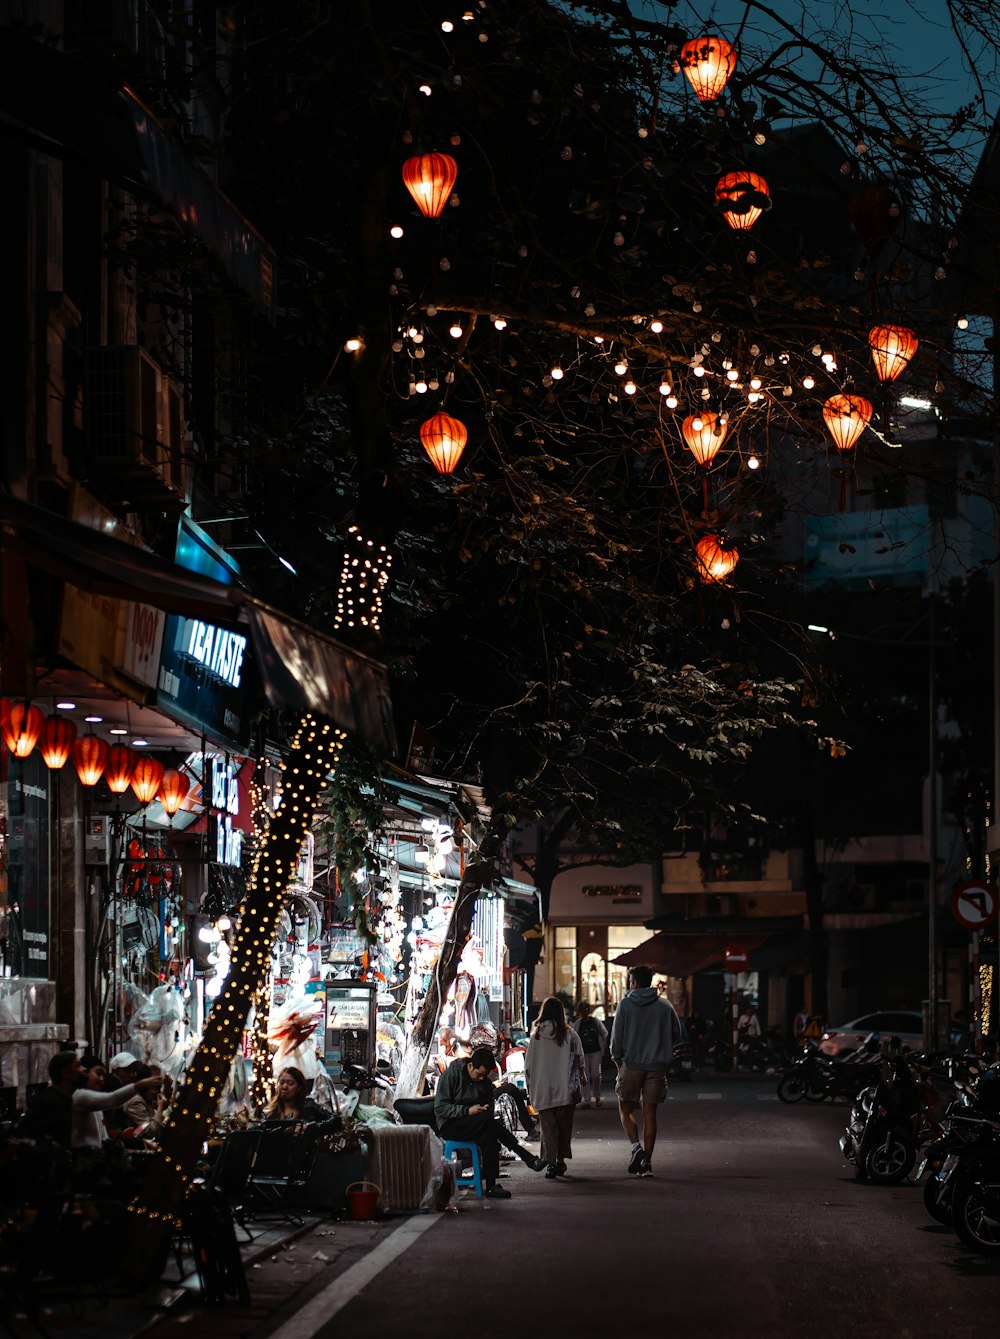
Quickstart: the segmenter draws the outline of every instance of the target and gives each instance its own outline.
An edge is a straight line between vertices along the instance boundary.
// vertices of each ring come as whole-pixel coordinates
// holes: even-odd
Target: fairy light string
[[[164,1225],[179,1226],[179,1213],[204,1141],[211,1132],[232,1063],[241,1041],[250,1005],[269,981],[271,953],[286,892],[296,873],[300,849],[309,829],[323,789],[346,736],[334,726],[307,713],[300,720],[286,760],[281,766],[281,803],[263,830],[243,912],[233,939],[230,972],[206,1020],[202,1038],[165,1117],[158,1158],[153,1159],[141,1190],[129,1207],[131,1214],[149,1226],[150,1237],[136,1243],[136,1251],[151,1250]]]

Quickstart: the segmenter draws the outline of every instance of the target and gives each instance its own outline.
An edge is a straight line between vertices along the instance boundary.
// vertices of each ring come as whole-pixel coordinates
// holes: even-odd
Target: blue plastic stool
[[[476,1197],[483,1197],[484,1191],[479,1150],[478,1145],[474,1142],[447,1140],[444,1146],[444,1155],[446,1159],[450,1159],[460,1151],[465,1150],[471,1152],[472,1160],[473,1181]]]

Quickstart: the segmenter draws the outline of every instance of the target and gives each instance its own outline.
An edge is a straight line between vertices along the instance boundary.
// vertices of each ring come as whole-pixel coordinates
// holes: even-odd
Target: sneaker
[[[547,1169],[545,1175],[545,1179],[551,1179],[553,1180],[558,1178],[560,1174],[557,1165],[550,1165]]]
[[[645,1159],[644,1151],[640,1145],[635,1145],[627,1168],[628,1174],[637,1176],[640,1175]]]
[[[525,1165],[531,1170],[535,1172],[539,1172],[545,1170],[548,1165],[541,1157],[532,1155],[524,1158]]]
[[[639,1177],[644,1179],[653,1178],[654,1175],[650,1163],[646,1160],[644,1156],[642,1165],[638,1173]]]
[[[484,1198],[503,1200],[508,1200],[512,1198],[511,1192],[497,1184],[493,1184],[485,1189]]]
[[[596,1098],[594,1103],[595,1107],[602,1107],[603,1103],[601,1097]]]

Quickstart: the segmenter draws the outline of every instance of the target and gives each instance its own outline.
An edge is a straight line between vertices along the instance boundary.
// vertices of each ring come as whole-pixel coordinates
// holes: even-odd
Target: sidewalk
[[[366,1250],[400,1219],[389,1219],[376,1223],[354,1223],[308,1215],[299,1226],[250,1224],[251,1241],[243,1241],[243,1233],[238,1230],[241,1256],[251,1296],[251,1307],[240,1307],[234,1300],[222,1307],[207,1308],[201,1300],[198,1279],[189,1253],[181,1258],[185,1277],[180,1277],[173,1253],[160,1283],[142,1294],[112,1295],[103,1303],[90,1290],[78,1301],[61,1291],[43,1299],[36,1327],[25,1313],[15,1313],[8,1331],[16,1339],[38,1339],[40,1330],[44,1335],[125,1339],[158,1331],[168,1317],[183,1325],[197,1315],[212,1317],[212,1332],[217,1332],[216,1320],[232,1312],[259,1315],[259,1305],[275,1292],[274,1285],[266,1282],[271,1275],[287,1278],[289,1291],[297,1290],[346,1251]],[[186,1327],[187,1339],[202,1330],[202,1326]],[[221,1327],[230,1334],[228,1324]]]

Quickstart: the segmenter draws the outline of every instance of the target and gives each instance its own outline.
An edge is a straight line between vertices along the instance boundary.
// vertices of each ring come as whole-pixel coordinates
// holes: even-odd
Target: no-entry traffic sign
[[[748,962],[748,952],[746,948],[741,945],[730,945],[725,948],[724,953],[724,964],[730,970],[736,970],[747,967]]]
[[[966,882],[957,884],[952,895],[951,908],[953,916],[961,925],[972,930],[982,929],[994,919],[997,913],[997,896],[995,891],[983,882]]]

